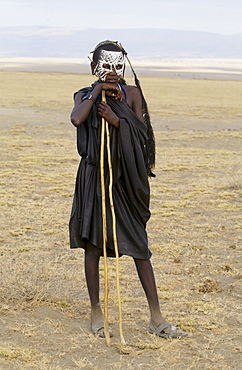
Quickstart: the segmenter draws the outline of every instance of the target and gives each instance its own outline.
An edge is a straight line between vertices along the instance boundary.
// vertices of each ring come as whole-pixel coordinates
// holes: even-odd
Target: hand
[[[113,97],[117,100],[123,101],[122,100],[122,93],[119,87],[109,83],[102,83],[99,85],[102,90],[105,90],[106,95],[112,97]]]
[[[102,117],[108,122],[114,126],[118,128],[119,126],[119,119],[117,115],[113,112],[111,108],[107,103],[102,101],[99,105],[98,108],[98,114]]]

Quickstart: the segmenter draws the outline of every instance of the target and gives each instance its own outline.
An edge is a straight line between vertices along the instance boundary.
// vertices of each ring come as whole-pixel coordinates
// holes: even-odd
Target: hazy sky
[[[162,28],[180,30],[193,30],[229,34],[242,33],[242,0],[128,0],[117,1],[107,0],[38,0],[0,0],[0,26],[31,26],[36,25],[81,28],[146,28]]]

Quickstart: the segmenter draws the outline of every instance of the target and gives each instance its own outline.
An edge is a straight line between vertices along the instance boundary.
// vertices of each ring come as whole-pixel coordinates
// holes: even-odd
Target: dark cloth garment
[[[147,170],[147,155],[146,151],[147,141],[147,128],[139,119],[125,101],[119,101],[107,96],[107,102],[120,119],[119,129],[109,124],[111,157],[113,170],[113,197],[117,226],[117,237],[119,254],[131,256],[135,258],[146,259],[152,257],[148,247],[146,224],[150,216],[149,205],[150,194]],[[102,204],[99,161],[100,155],[101,122],[97,109],[100,99],[95,102],[86,121],[77,128],[77,146],[78,152],[82,158],[79,167],[77,174],[75,192],[69,226],[70,236],[70,248],[82,247],[84,249],[87,241],[99,248],[103,249],[102,222]],[[107,211],[107,256],[114,256],[111,213],[108,196],[108,188],[109,178],[107,162],[107,153],[105,153],[105,179]],[[92,87],[79,90],[85,94],[90,94]]]

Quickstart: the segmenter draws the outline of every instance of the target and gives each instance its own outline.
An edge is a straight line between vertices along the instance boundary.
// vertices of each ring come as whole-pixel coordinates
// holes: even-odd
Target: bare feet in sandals
[[[152,323],[150,323],[149,328],[149,332],[150,334],[154,334],[160,337],[165,338],[183,338],[188,336],[188,333],[179,328],[174,326],[171,324],[167,322],[164,322],[159,325],[160,326],[155,327]]]
[[[102,338],[105,338],[104,327],[104,323],[103,314],[101,308],[99,304],[95,305],[97,306],[92,307],[91,312],[91,328],[94,334],[95,335]],[[109,326],[108,328],[110,337],[114,336],[113,335],[111,327]]]
[[[104,327],[104,322],[102,321],[96,324],[91,324],[91,328],[94,334],[95,335],[102,338],[105,338]],[[109,334],[111,338],[113,335],[113,334],[112,330],[110,326],[108,326]]]

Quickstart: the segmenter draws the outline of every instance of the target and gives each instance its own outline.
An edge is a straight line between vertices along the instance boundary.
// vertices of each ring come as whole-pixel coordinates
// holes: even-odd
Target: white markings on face
[[[102,81],[105,82],[107,74],[113,71],[120,77],[124,76],[123,75],[124,69],[124,57],[122,52],[116,51],[111,51],[101,50],[99,58],[96,66],[94,70],[95,75]]]

